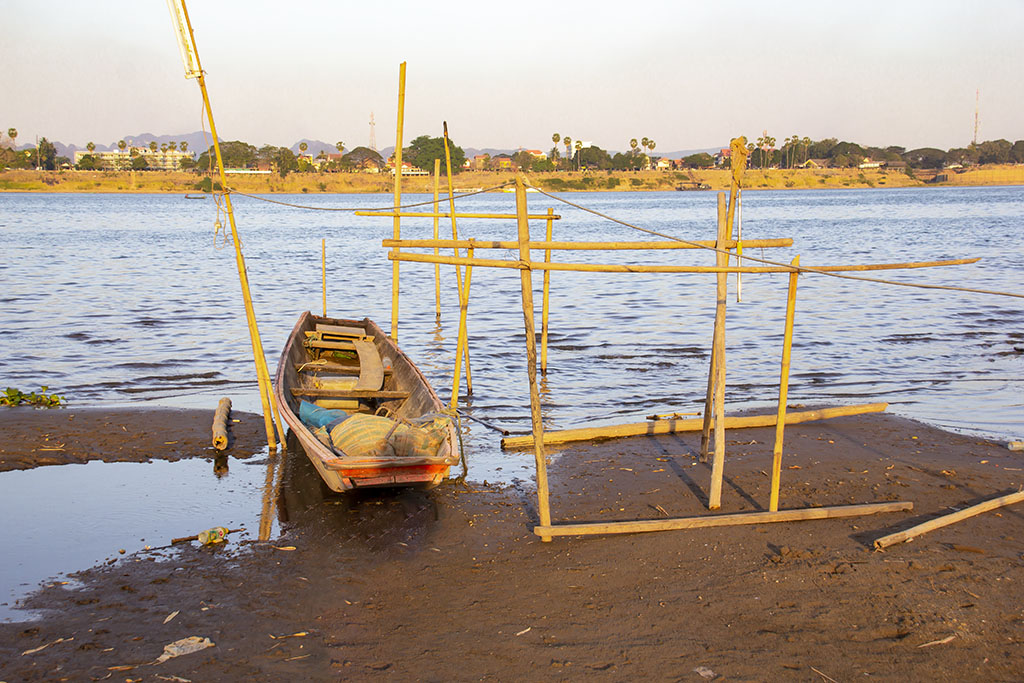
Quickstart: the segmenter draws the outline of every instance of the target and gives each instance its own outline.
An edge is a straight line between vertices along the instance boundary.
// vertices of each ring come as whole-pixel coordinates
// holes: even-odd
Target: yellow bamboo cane
[[[397,116],[396,139],[394,158],[395,169],[393,206],[397,214],[401,205],[402,154],[404,119],[406,68],[406,62],[401,62],[399,73],[399,90]],[[399,260],[394,260],[393,266],[391,329],[390,335],[393,340],[397,340],[399,311]],[[393,239],[400,239],[400,216],[395,214],[393,221]],[[393,249],[397,252],[397,247]]]
[[[433,208],[434,212],[433,221],[433,238],[436,242],[439,237],[439,187],[440,165],[440,158],[435,158],[434,162],[433,185]],[[440,279],[440,263],[435,263],[434,273],[435,275],[435,319],[440,322],[441,316]],[[434,246],[434,255],[439,257],[439,248]]]
[[[454,197],[453,180],[447,122],[443,121],[443,139],[445,152],[447,184],[453,240],[458,240],[458,233]],[[472,381],[470,359],[468,348],[468,331],[465,342],[460,351],[457,347],[457,353],[465,356],[467,394],[472,394]],[[469,288],[467,283],[464,287],[460,268],[457,264],[456,269],[457,288],[460,300],[460,307],[468,307]],[[458,396],[458,378],[456,378],[456,386],[452,396]],[[456,246],[455,250],[455,258],[460,257]],[[458,372],[458,360],[456,368]]]

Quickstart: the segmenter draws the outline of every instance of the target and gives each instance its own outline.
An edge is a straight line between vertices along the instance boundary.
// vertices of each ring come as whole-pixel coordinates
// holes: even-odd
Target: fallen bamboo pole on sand
[[[644,435],[658,435],[701,431],[703,424],[702,417],[680,420],[670,419],[599,427],[544,431],[543,445]],[[888,407],[888,403],[874,403],[786,413],[786,425],[832,418],[878,412],[882,412]],[[724,428],[729,429],[768,427],[776,425],[777,415],[727,416],[724,421]],[[533,447],[533,436],[506,437],[501,440],[501,448],[506,449]]]
[[[227,423],[230,413],[232,404],[230,398],[225,397],[220,400],[217,408],[215,412],[212,427],[212,444],[219,452],[227,449],[229,442],[227,431]]]
[[[991,510],[1024,501],[1024,491],[1020,491],[991,499],[956,512],[923,523],[906,530],[882,537],[874,541],[875,550],[881,550],[892,545],[907,541],[924,534]]]
[[[727,526],[837,518],[913,510],[913,503],[906,501],[828,507],[808,508],[767,512],[738,513],[685,518],[565,524],[534,527],[534,534],[544,537],[646,532]]]

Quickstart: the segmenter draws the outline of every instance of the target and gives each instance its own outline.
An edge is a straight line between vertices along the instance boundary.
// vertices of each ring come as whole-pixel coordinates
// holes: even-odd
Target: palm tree
[[[566,157],[567,169],[571,156],[571,150],[572,140],[570,136],[566,136],[562,138],[562,142],[566,148]]]
[[[164,143],[160,145],[160,147],[161,153],[166,154],[168,147],[167,143]]]
[[[638,146],[638,141],[636,138],[632,138],[629,142],[629,145],[631,149],[634,154],[637,152]]]
[[[557,133],[553,133],[552,138],[551,138],[556,148],[561,138],[560,134],[556,132]]]
[[[809,148],[812,142],[810,138],[805,136],[801,141],[804,147],[805,155],[805,162],[808,160]]]
[[[152,152],[156,152],[158,148],[158,145],[156,141],[151,141],[149,144],[149,148]]]
[[[7,135],[11,138],[12,142],[12,147],[16,148],[16,139],[18,132],[16,128],[12,127],[7,130]]]
[[[343,152],[344,146],[344,142],[342,141],[337,141],[335,145],[336,148],[339,154]]]
[[[92,141],[91,141],[87,143],[86,147],[90,154],[94,151],[96,146],[95,145]]]
[[[576,152],[577,170],[580,170],[580,163],[581,161],[580,156],[581,158],[580,152],[582,148],[582,141],[576,140],[574,144],[574,148]]]
[[[187,152],[189,143],[186,141],[181,141],[179,145],[180,148],[182,152]]]
[[[119,149],[123,152],[126,148],[127,144],[125,140],[122,139],[118,141],[117,145]]]
[[[173,141],[172,141],[168,143],[168,148],[174,152],[177,148],[177,142]]]
[[[305,153],[308,148],[308,144],[305,142],[301,142],[299,145],[300,152]]]

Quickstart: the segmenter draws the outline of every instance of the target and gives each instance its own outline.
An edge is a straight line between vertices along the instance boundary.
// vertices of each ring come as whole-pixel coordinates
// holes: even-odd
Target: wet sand
[[[217,548],[192,547],[165,559],[142,553],[78,574],[81,587],[49,586],[25,601],[45,615],[38,621],[0,625],[0,680],[255,680],[260,681],[388,678],[398,680],[726,680],[849,680],[868,676],[885,680],[1019,680],[1024,663],[1024,558],[1024,505],[989,512],[882,552],[871,550],[874,538],[1019,487],[1024,479],[1024,457],[999,444],[941,431],[884,414],[788,426],[780,507],[912,500],[914,511],[847,519],[540,541],[533,533],[536,500],[528,481],[506,486],[450,482],[430,492],[411,491],[340,496],[326,493],[303,455],[290,454],[279,512],[285,536],[267,544],[236,542]],[[694,458],[698,437],[688,435],[590,443],[553,452],[550,473],[555,521],[632,519],[703,514],[710,469]],[[768,498],[772,429],[730,431],[722,513],[765,509]],[[1,422],[5,460],[28,462],[44,431],[65,443],[65,458],[88,457],[60,427],[86,423],[64,411],[34,411],[16,422]],[[190,434],[187,422],[155,429],[153,416],[143,412],[107,419],[93,414],[96,427],[123,424],[129,432],[153,429],[150,457],[177,456],[180,449],[162,443]],[[192,635],[211,638],[215,647],[152,666],[165,644]],[[82,444],[113,438],[81,431]],[[521,451],[507,456],[518,461],[533,456]]]

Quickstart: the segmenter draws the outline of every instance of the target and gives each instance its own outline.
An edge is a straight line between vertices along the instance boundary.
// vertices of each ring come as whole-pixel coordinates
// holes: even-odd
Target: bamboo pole
[[[725,445],[725,430],[724,397],[726,376],[725,331],[727,289],[727,275],[720,272],[717,276],[717,299],[714,340],[713,365],[715,369],[714,392],[714,449],[709,494],[708,508],[713,511],[721,506],[721,492],[724,473]],[[728,253],[721,250],[716,252],[719,265],[728,265]],[[724,239],[730,238],[731,223],[727,221]]]
[[[551,526],[539,525],[534,528],[534,533],[543,537],[627,533],[634,533],[741,525],[839,518],[913,510],[913,502],[886,502],[878,503],[830,507],[808,508],[770,512],[737,513],[684,518],[626,521],[620,522],[561,524]]]
[[[459,391],[461,380],[461,367],[464,353],[468,361],[468,354],[466,350],[468,346],[468,309],[469,301],[468,292],[471,282],[472,266],[467,266],[465,280],[463,286],[467,295],[460,298],[460,312],[455,365],[453,373],[453,386],[450,403],[450,409],[454,411],[457,407]],[[467,366],[467,385],[468,383],[468,364]],[[468,252],[472,256],[472,247]]]
[[[281,439],[284,440],[284,432],[273,396],[271,383],[253,306],[244,258],[237,230],[230,193],[224,190],[223,195],[235,250],[236,262],[253,352],[269,450],[273,452],[277,450],[277,441],[274,430],[274,417],[276,420]],[[213,145],[222,189],[228,186],[210,101],[193,31],[184,0],[180,4],[181,13],[195,57],[198,74],[196,79],[200,89],[213,140]]]
[[[790,273],[796,271],[794,267],[786,265],[774,266],[666,266],[576,263],[535,261],[527,263],[520,261],[457,257],[435,257],[431,254],[402,253],[388,252],[388,259],[400,261],[457,265],[470,265],[486,267],[577,272],[632,273],[762,273]],[[802,266],[798,271],[804,274],[910,269],[975,264],[980,258],[937,261],[833,266]]]
[[[737,190],[737,236],[736,245],[737,267],[742,265],[743,242],[742,237],[742,195],[741,190]],[[737,273],[737,303],[742,303],[742,273]]]
[[[448,130],[446,121],[443,121],[443,139],[445,152],[447,184],[449,207],[449,213],[451,220],[453,241],[458,241],[457,223],[454,199],[453,179]],[[464,305],[468,307],[468,299],[469,295],[468,286],[464,288],[460,267],[456,263],[456,278],[460,303],[460,307]],[[470,359],[467,342],[462,351],[465,357],[466,371],[467,393],[472,395],[472,381]],[[458,246],[454,250],[455,259],[459,258]],[[457,395],[457,386],[454,395]]]
[[[906,530],[882,537],[874,541],[874,546],[877,551],[895,544],[910,540],[918,536],[994,509],[1024,501],[1024,491],[1019,491],[1014,493],[991,499],[967,508],[923,523]]]
[[[326,276],[326,242],[325,238],[322,238],[322,292],[323,312],[323,316],[327,317],[327,299]]]
[[[720,289],[720,278],[716,282],[716,290],[718,294],[710,360],[703,417],[704,421],[700,447],[700,462],[706,462],[708,458],[713,416],[713,399],[716,374],[716,369],[720,318],[724,321],[723,301]],[[717,193],[717,237],[716,246],[720,247],[727,238],[731,237],[727,231],[726,214],[724,206],[725,198],[724,193]],[[716,252],[716,267],[723,265],[719,252]]]
[[[779,492],[784,431],[786,419],[788,388],[796,299],[798,272],[790,273],[781,366],[779,394],[772,468],[769,511],[778,511]],[[794,266],[799,266],[799,254],[791,261]]]
[[[717,240],[697,240],[684,242],[674,241],[599,242],[569,241],[549,241],[532,241],[528,244],[531,250],[601,250],[605,251],[624,250],[650,250],[715,248]],[[432,247],[451,248],[465,248],[472,245],[477,249],[494,249],[509,250],[518,248],[518,242],[508,241],[492,241],[469,238],[462,240],[418,240],[414,239],[398,240],[382,239],[382,247],[428,248]],[[790,247],[794,244],[791,238],[747,240],[742,243],[746,247]],[[736,248],[738,240],[725,240],[725,248],[730,249]],[[531,220],[549,219],[546,213],[527,217]],[[557,214],[550,217],[557,220]],[[450,214],[441,214],[444,218]]]
[[[544,445],[551,445],[574,442],[637,436],[648,436],[702,431],[703,418],[668,419],[618,425],[562,430],[549,430],[544,433]],[[785,419],[787,425],[832,418],[878,412],[882,412],[888,407],[888,403],[873,403],[796,412],[788,412]],[[726,417],[724,424],[726,429],[769,427],[776,424],[777,414],[766,415],[732,416]],[[533,445],[532,436],[503,438],[500,445],[504,449],[524,448]]]
[[[212,443],[216,450],[221,451],[225,450],[228,446],[229,441],[227,433],[227,422],[229,418],[232,404],[230,398],[225,397],[219,400],[217,409],[215,411],[212,427]]]
[[[452,217],[459,218],[491,219],[512,220],[517,218],[516,214],[457,212],[452,211],[446,212],[410,212],[386,211],[356,210],[353,215],[364,217],[392,217],[399,216],[405,218],[448,218]],[[546,214],[532,214],[527,217],[532,220],[546,219]],[[557,221],[561,216],[556,214],[554,217]]]
[[[542,374],[546,374],[547,370],[547,361],[549,305],[550,271],[545,269],[543,277],[542,322],[541,367]],[[546,242],[551,243],[553,235],[553,224],[554,216],[553,209],[549,208],[547,212],[546,231]],[[551,259],[551,248],[545,249],[545,263],[550,263]]]
[[[537,359],[532,282],[530,270],[521,270],[521,289],[527,352],[527,369],[531,402],[532,434],[536,467],[536,479],[539,518],[541,527],[550,527],[551,521],[549,502],[549,495],[544,447],[544,431],[541,416],[540,398],[537,383]],[[529,262],[530,256],[528,245],[530,237],[527,215],[527,198],[522,175],[516,175],[516,203],[518,218],[519,256],[524,261]],[[551,536],[543,533],[539,533],[543,542],[551,542]]]
[[[433,220],[433,237],[434,241],[438,241],[439,235],[439,191],[440,169],[440,158],[435,158],[434,163],[433,202],[434,215]],[[435,317],[438,322],[441,318],[440,283],[440,264],[435,263],[434,273],[435,275]],[[435,257],[439,256],[439,248],[435,245],[434,250]]]
[[[402,155],[404,120],[406,70],[406,61],[400,64],[399,75],[399,89],[397,113],[396,140],[394,156],[395,170],[393,206],[396,214],[393,218],[393,238],[396,240],[400,239],[400,224],[401,218],[398,214],[401,204]],[[393,340],[397,340],[399,312],[399,261],[394,259],[393,264],[391,327],[390,335]],[[393,252],[397,254],[397,246]]]

